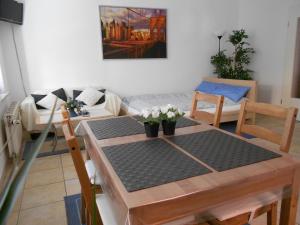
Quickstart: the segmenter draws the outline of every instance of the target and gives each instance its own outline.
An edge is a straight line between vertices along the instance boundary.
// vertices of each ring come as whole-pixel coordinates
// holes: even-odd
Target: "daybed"
[[[43,129],[49,118],[51,110],[47,109],[37,109],[34,98],[30,95],[25,98],[21,104],[21,108],[22,122],[25,129],[30,132],[35,131],[39,131]],[[120,111],[121,100],[117,95],[110,91],[106,90],[105,93],[105,101],[101,104],[96,105],[92,106],[83,106],[90,114],[93,118],[118,116]],[[62,118],[60,109],[55,112],[53,122],[55,123],[61,122]],[[73,98],[73,90],[84,90],[84,88],[74,88],[72,89],[64,89],[67,97]],[[45,95],[49,93],[54,90],[45,90],[41,91],[35,91],[31,94],[46,94]],[[102,88],[100,88],[94,88],[98,90]]]
[[[146,108],[150,108],[154,106],[160,106],[168,104],[174,105],[178,107],[186,113],[186,116],[189,116],[191,108],[192,102],[193,91],[182,93],[160,94],[150,94],[134,96],[126,97],[122,98],[121,114],[125,114],[134,115],[141,113],[142,109]],[[204,82],[205,81],[217,83],[222,83],[240,86],[245,86],[250,87],[248,94],[244,97],[252,101],[256,101],[257,84],[256,81],[242,80],[221,79],[213,77],[208,77],[204,78]],[[235,102],[227,98],[225,98],[221,120],[220,122],[237,121],[241,103],[243,99],[238,102]],[[197,106],[209,112],[215,112],[215,106],[210,104],[205,103],[201,103]]]

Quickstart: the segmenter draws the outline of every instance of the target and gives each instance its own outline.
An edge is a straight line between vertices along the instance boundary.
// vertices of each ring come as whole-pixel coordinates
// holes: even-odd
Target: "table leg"
[[[125,225],[142,225],[142,223],[136,218],[131,214],[129,214],[126,222]]]
[[[296,223],[297,207],[299,194],[300,182],[300,169],[298,168],[297,168],[294,174],[293,182],[291,186],[287,187],[284,189],[284,193],[289,193],[289,197],[283,199],[282,201],[281,208],[280,221],[280,225],[295,225]]]

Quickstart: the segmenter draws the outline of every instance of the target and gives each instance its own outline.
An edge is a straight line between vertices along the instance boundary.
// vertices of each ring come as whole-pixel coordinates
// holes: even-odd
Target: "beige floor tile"
[[[17,225],[18,224],[18,220],[19,212],[13,212],[9,217],[7,221],[6,225]]]
[[[61,167],[59,167],[59,168],[47,170],[37,171],[39,172],[34,172],[30,173],[27,179],[25,186],[25,188],[30,188],[48,184],[56,183],[61,182],[64,180],[63,176],[63,172]]]
[[[65,225],[67,224],[66,217],[64,201],[60,201],[60,202],[53,203],[34,208],[23,210],[20,212],[19,221],[18,225]]]
[[[43,170],[45,170],[61,168],[61,163],[60,156],[48,156],[50,157],[37,158],[33,164],[31,169],[30,172],[30,173],[35,172],[39,172]]]
[[[74,166],[72,158],[70,153],[65,153],[67,154],[63,154],[61,155],[62,165],[64,167]],[[82,156],[85,161],[87,157],[86,158],[86,154],[87,154],[85,150],[80,151],[82,152]]]
[[[51,184],[32,188],[26,189],[24,191],[21,207],[22,210],[34,207],[37,207],[42,205],[59,201],[63,200],[65,198],[63,198],[66,194],[65,189],[64,182],[60,182],[60,183]]]
[[[55,149],[56,151],[61,150],[67,149],[67,145],[65,139],[58,139]],[[41,152],[47,152],[52,151],[53,147],[53,142],[51,141],[46,141],[43,145],[40,151]]]
[[[64,167],[63,170],[64,179],[67,180],[73,179],[77,179],[78,177],[74,166],[70,166],[68,167]]]
[[[66,180],[65,183],[67,194],[68,195],[72,195],[76,194],[81,193],[81,189],[80,184],[78,179],[74,179],[72,180]]]
[[[67,154],[63,154],[61,155],[62,165],[63,167],[67,167],[74,166],[71,155],[70,153],[65,153]]]

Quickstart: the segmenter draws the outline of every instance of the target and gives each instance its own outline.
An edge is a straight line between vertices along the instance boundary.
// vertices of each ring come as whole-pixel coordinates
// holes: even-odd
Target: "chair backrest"
[[[252,102],[245,100],[241,105],[241,107],[237,126],[236,131],[237,134],[246,133],[254,136],[271,142],[279,145],[281,151],[288,152],[290,147],[294,130],[297,113],[299,109],[292,107],[288,108],[281,106],[272,105],[272,104]],[[277,132],[267,128],[254,124],[246,124],[246,114],[247,112],[261,114],[266,116],[273,117],[284,120],[284,128],[282,133]]]
[[[89,212],[93,212],[93,210],[95,207],[95,197],[92,189],[91,182],[86,169],[84,160],[82,156],[79,143],[77,139],[74,134],[74,130],[70,121],[69,115],[64,106],[61,107],[62,113],[62,115],[64,119],[62,123],[62,130],[64,135],[75,167],[79,180],[81,186],[82,194],[85,200],[86,206]],[[94,210],[97,214],[96,219],[97,217],[97,221],[99,217],[99,210]]]
[[[215,127],[219,127],[222,111],[224,100],[224,96],[218,96],[204,93],[196,91],[194,94],[192,102],[191,118],[208,122],[209,124],[213,124]],[[204,111],[198,109],[198,102],[201,101],[211,103],[216,105],[216,109],[214,113],[212,113]]]

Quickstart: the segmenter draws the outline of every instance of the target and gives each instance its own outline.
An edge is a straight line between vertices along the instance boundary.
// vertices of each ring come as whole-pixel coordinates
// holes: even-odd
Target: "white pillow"
[[[88,88],[81,92],[81,93],[76,99],[77,101],[81,101],[85,103],[86,105],[90,107],[96,104],[100,98],[105,94],[93,88]]]
[[[55,109],[56,110],[60,109],[61,105],[65,104],[65,101],[62,100],[52,93],[49,93],[49,94],[36,103],[36,104],[41,106],[47,109],[50,109],[51,110],[55,102],[55,101],[57,97],[57,103]]]

